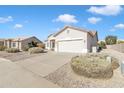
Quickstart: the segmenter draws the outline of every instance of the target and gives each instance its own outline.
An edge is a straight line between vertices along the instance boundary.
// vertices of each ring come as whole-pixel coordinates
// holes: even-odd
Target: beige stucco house
[[[97,31],[95,31],[84,29],[71,26],[65,26],[65,27],[56,33],[54,34],[49,35],[46,41],[46,49],[51,50],[58,52],[63,52],[78,53],[87,53],[92,51],[92,47],[95,46],[97,46],[98,37],[97,35]]]
[[[22,50],[27,46],[29,46],[27,45],[33,41],[38,43],[42,43],[39,39],[34,36],[30,37],[20,37],[16,38],[4,39],[0,40],[0,44],[7,47],[8,48],[17,48],[21,50]]]
[[[0,46],[3,46],[4,44],[4,39],[0,39]]]

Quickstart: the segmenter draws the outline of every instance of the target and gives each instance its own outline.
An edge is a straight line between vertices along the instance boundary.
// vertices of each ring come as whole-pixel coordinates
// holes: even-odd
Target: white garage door
[[[58,44],[58,52],[68,52],[77,53],[81,53],[83,50],[84,45],[82,40],[75,40],[71,41],[59,41]]]

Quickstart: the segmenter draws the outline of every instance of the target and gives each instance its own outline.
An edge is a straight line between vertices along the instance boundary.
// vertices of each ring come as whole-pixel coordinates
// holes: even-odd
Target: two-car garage
[[[57,51],[60,52],[66,52],[75,53],[79,53],[84,52],[84,50],[85,44],[83,43],[85,43],[84,40],[80,39],[77,39],[73,40],[66,40],[58,41],[57,46]]]
[[[75,27],[70,26],[66,26],[58,32],[48,37],[48,41],[47,42],[49,46],[46,48],[49,49],[54,50],[56,52],[74,53],[87,53],[91,51],[92,51],[92,45],[95,46],[97,45],[98,38],[97,36],[97,32],[95,31],[90,30],[82,29]],[[55,45],[54,47],[50,47],[54,45]]]

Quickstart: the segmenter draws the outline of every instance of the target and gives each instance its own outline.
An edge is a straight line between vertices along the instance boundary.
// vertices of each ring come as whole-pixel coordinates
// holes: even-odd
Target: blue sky
[[[66,6],[46,6],[40,5],[42,6],[0,6],[0,38],[7,38],[23,36],[37,36],[39,39],[44,40],[46,39],[49,34],[53,33],[58,31],[66,25],[72,25],[78,27],[84,28],[92,30],[97,30],[98,32],[98,37],[100,40],[105,38],[105,36],[110,35],[115,35],[120,39],[124,39],[124,7],[122,6],[89,6],[83,5],[77,6],[79,5],[74,6],[70,5]]]

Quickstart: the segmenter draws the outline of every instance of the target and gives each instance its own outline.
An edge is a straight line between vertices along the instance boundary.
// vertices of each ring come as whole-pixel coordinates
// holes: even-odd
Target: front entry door
[[[54,50],[55,46],[55,40],[51,40],[50,42],[50,46],[51,50]]]

